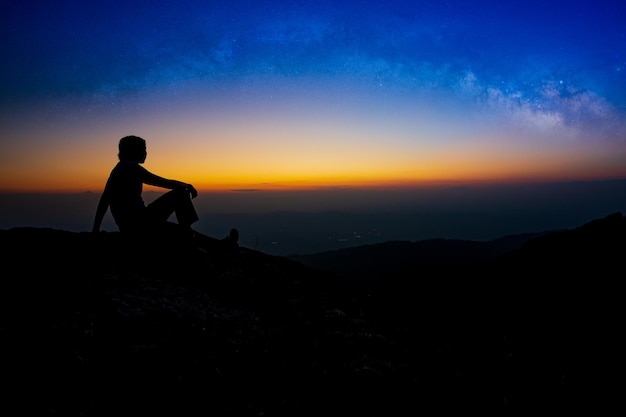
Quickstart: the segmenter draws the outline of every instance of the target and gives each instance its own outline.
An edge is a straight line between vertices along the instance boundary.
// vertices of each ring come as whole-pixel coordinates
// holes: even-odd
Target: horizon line
[[[256,184],[248,186],[234,186],[196,187],[199,193],[216,194],[230,193],[243,194],[286,192],[314,192],[351,190],[358,191],[394,191],[428,189],[471,188],[515,186],[532,186],[585,183],[615,182],[626,181],[626,176],[622,177],[592,178],[548,179],[522,179],[500,180],[440,180],[418,181],[389,181],[353,183],[326,185],[315,184],[298,186],[285,184]],[[16,189],[0,189],[0,195],[55,194],[101,194],[101,189],[72,189],[68,188],[46,189]],[[149,186],[145,186],[144,192],[162,192],[162,188]]]

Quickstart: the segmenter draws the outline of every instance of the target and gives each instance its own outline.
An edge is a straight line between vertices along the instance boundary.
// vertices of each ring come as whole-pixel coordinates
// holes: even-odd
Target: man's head
[[[118,147],[119,151],[118,156],[120,161],[131,161],[140,163],[144,162],[147,155],[146,147],[146,143],[143,138],[136,136],[130,135],[124,137],[120,139]]]

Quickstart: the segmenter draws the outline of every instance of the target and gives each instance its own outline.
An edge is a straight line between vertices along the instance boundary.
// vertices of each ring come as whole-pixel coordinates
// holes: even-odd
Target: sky
[[[248,1],[50,1],[10,0],[4,3],[0,34],[0,193],[99,193],[117,159],[117,142],[129,133],[145,138],[149,151],[144,167],[164,177],[192,183],[202,193],[254,193],[308,190],[385,190],[417,187],[518,184],[626,179],[626,3],[620,0],[572,1],[382,0]]]
[[[626,178],[626,4],[620,1],[278,1],[21,1],[9,1],[2,15],[1,154],[0,191],[98,191],[117,157],[117,140],[130,133],[146,138],[148,146],[147,168],[166,177],[183,179],[205,190],[297,188],[339,186],[379,186],[468,181],[529,181]]]

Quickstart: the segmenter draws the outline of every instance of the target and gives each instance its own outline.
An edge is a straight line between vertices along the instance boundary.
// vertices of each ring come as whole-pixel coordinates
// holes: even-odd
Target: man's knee
[[[176,200],[190,200],[191,198],[189,193],[185,188],[179,187],[181,188],[176,188],[170,191],[174,196],[175,196]]]

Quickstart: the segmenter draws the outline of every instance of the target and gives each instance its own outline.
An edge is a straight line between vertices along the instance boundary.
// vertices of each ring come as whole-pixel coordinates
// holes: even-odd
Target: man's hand
[[[186,190],[190,193],[192,199],[196,198],[198,194],[197,190],[190,184],[187,184]]]

